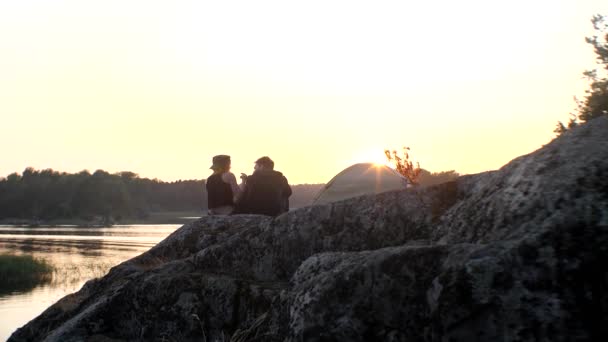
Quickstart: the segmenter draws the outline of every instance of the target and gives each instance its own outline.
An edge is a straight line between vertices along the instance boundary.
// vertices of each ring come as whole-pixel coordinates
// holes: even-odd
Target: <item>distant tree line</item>
[[[4,178],[0,178],[0,220],[37,220],[46,221],[75,219],[85,221],[93,221],[101,219],[108,219],[112,221],[146,219],[151,213],[166,212],[205,212],[207,205],[207,197],[204,180],[183,180],[172,182],[164,182],[157,179],[140,178],[136,173],[128,172],[109,173],[100,169],[91,174],[86,170],[73,174],[55,171],[51,169],[39,170],[27,167],[21,174],[13,173]],[[292,186],[293,194],[290,198],[290,208],[298,208],[310,205],[324,184],[300,184]],[[420,185],[426,186],[453,180],[460,175],[454,171],[434,173],[421,169],[419,180]]]
[[[431,172],[421,168],[418,177],[418,184],[422,186],[430,186],[456,180],[460,175],[459,173],[453,170],[448,171],[436,172]]]
[[[55,171],[51,169],[41,170],[26,168],[22,174],[13,173],[4,178],[0,178],[0,219],[37,219],[42,220],[65,219],[75,219],[92,220],[99,217],[119,220],[126,218],[144,218],[152,212],[163,211],[182,211],[201,210],[206,207],[206,195],[203,191],[205,182],[201,180],[190,180],[171,182],[163,182],[156,179],[141,178],[133,172],[122,172],[111,174],[102,170],[98,170],[91,174],[87,170],[74,174]]]
[[[50,221],[75,219],[84,221],[136,219],[146,219],[151,213],[164,212],[173,212],[196,211],[203,213],[207,207],[207,197],[204,180],[182,180],[174,182],[164,182],[157,179],[140,178],[136,173],[126,171],[112,174],[100,169],[91,174],[86,170],[73,174],[55,171],[51,169],[39,170],[27,167],[22,174],[13,173],[4,178],[0,178],[0,220],[9,220],[13,219]],[[317,192],[322,188],[324,184],[302,184],[292,186],[293,194],[290,200],[292,209],[310,205]]]

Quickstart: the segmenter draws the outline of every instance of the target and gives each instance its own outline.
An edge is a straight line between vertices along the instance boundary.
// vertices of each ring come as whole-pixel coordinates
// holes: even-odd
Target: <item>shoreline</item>
[[[115,219],[105,220],[98,218],[91,220],[87,220],[75,218],[70,218],[46,220],[7,218],[0,219],[0,225],[9,226],[35,228],[48,228],[58,226],[72,226],[82,228],[102,228],[120,225],[175,224],[185,224],[206,215],[201,211],[181,211],[179,212],[157,212],[151,213],[145,218],[130,218],[118,220]]]

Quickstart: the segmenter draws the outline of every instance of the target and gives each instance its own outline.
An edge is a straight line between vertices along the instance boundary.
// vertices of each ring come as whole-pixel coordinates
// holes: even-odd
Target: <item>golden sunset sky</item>
[[[568,121],[568,113],[576,108],[572,96],[582,94],[586,84],[581,72],[594,66],[594,54],[583,38],[594,33],[590,20],[593,13],[608,14],[608,1],[575,0],[313,1],[43,1],[0,1],[0,177],[29,166],[71,172],[102,169],[112,172],[127,170],[164,181],[207,178],[213,154],[231,154],[235,173],[252,171],[254,159],[268,154],[293,184],[323,182],[356,161],[382,161],[384,148],[411,147],[414,158],[427,170],[475,173],[498,168],[519,155],[529,153],[551,140],[557,120]]]

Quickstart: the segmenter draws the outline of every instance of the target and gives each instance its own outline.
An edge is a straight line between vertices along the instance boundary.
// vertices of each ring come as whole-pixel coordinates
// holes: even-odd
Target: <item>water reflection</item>
[[[180,225],[134,225],[130,226],[116,226],[109,228],[81,228],[66,226],[35,228],[25,228],[6,226],[0,226],[0,254],[25,254],[44,259],[53,265],[55,269],[50,278],[42,284],[33,284],[4,294],[0,293],[0,316],[2,320],[0,327],[0,341],[7,339],[13,331],[35,317],[60,298],[79,289],[87,280],[105,275],[111,267],[146,251],[175,230]]]

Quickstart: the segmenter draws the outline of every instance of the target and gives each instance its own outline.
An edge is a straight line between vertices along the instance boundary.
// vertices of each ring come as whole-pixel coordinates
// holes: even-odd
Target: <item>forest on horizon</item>
[[[182,180],[171,182],[165,182],[157,179],[141,178],[134,172],[126,171],[112,174],[103,170],[98,170],[92,173],[86,170],[76,173],[59,172],[51,169],[39,170],[29,167],[20,174],[16,172],[0,179],[0,221],[37,220],[43,221],[64,220],[96,221],[147,220],[153,213],[164,212],[186,212],[203,214],[207,207],[207,197],[204,180]],[[310,203],[323,184],[292,185],[294,193],[291,198],[292,207],[304,206]]]
[[[129,221],[148,220],[153,213],[166,212],[187,212],[204,214],[207,206],[207,197],[204,180],[182,180],[171,182],[164,182],[158,179],[140,178],[135,172],[125,171],[112,174],[103,170],[98,170],[92,173],[85,170],[73,174],[50,169],[40,170],[28,167],[20,174],[16,172],[0,179],[0,220],[5,223],[18,222],[24,220],[33,221],[78,220],[86,222],[95,221]],[[312,204],[315,197],[325,184],[300,184],[291,186],[294,194],[290,197],[290,208],[298,208]],[[445,182],[456,178],[460,175],[453,171],[434,173],[422,170],[419,183],[423,186]]]

